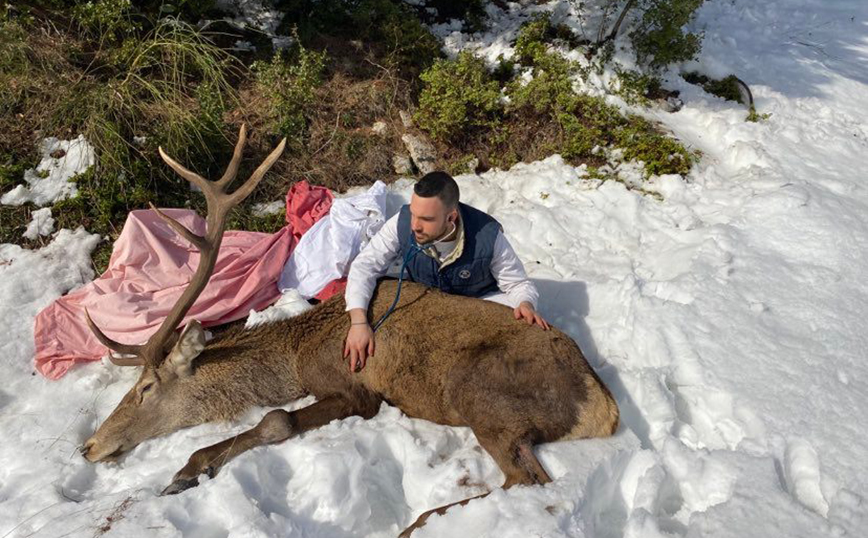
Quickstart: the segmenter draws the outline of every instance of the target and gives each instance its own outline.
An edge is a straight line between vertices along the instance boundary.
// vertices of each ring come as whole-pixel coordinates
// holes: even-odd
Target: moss
[[[425,86],[419,98],[419,106],[415,119],[420,127],[428,131],[434,138],[446,141],[454,140],[461,136],[466,136],[468,130],[494,127],[499,121],[502,110],[499,85],[492,77],[482,60],[470,52],[464,51],[454,60],[440,60],[422,74],[421,78]]]

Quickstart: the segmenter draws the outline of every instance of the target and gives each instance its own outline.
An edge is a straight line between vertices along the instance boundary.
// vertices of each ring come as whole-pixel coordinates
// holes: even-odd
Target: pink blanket
[[[91,334],[85,321],[84,308],[108,337],[122,343],[140,344],[155,332],[188,283],[198,263],[199,253],[150,210],[131,211],[114,247],[107,271],[95,281],[57,300],[38,314],[35,329],[36,369],[48,378],[58,379],[75,363],[100,359],[108,351]],[[294,185],[287,194],[287,225],[275,234],[238,231],[227,231],[224,235],[214,272],[206,287],[186,316],[183,323],[195,318],[208,327],[246,317],[251,309],[262,309],[278,298],[279,294],[276,284],[286,260],[304,232],[329,211],[334,196],[326,189],[301,182]],[[206,222],[193,211],[167,208],[165,212],[198,234],[204,234]],[[339,291],[340,285],[329,285],[328,293]]]

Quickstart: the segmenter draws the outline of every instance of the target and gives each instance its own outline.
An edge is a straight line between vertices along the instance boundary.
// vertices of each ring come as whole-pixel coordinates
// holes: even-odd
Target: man
[[[351,264],[345,295],[351,326],[346,339],[344,357],[350,357],[350,371],[361,370],[375,350],[374,333],[367,319],[367,308],[378,280],[396,259],[407,260],[405,277],[449,293],[478,297],[489,296],[501,290],[514,308],[514,318],[549,330],[547,322],[536,312],[538,293],[533,283],[528,279],[521,263],[503,233],[499,222],[483,212],[459,202],[459,189],[453,178],[445,172],[431,172],[422,177],[415,185],[410,204],[403,206],[399,213],[387,221]]]

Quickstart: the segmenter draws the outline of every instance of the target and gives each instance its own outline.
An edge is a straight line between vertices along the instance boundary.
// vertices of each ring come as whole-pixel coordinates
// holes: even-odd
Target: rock
[[[426,174],[435,170],[435,165],[436,155],[434,146],[425,138],[419,135],[407,134],[403,134],[402,139],[408,151],[413,162],[422,174]]]
[[[393,167],[396,174],[401,175],[411,175],[413,172],[413,165],[411,160],[409,156],[400,154],[395,154],[392,159]]]
[[[404,127],[408,129],[413,127],[413,123],[412,116],[407,111],[401,110],[399,114]]]
[[[664,100],[660,101],[661,107],[664,111],[672,113],[677,112],[683,107],[684,103],[680,98],[671,96]]]
[[[467,164],[467,171],[470,173],[475,173],[478,168],[480,164],[480,162],[479,158],[475,157],[474,158],[470,160]]]
[[[372,133],[378,135],[382,135],[386,133],[387,129],[387,124],[382,121],[378,121],[373,124],[371,129]]]

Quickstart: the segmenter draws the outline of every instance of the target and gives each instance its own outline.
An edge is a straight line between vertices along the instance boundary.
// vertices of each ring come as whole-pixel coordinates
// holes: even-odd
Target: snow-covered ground
[[[689,178],[661,177],[647,185],[663,199],[628,190],[621,183],[592,181],[556,156],[509,170],[459,178],[464,200],[496,215],[541,291],[543,314],[575,338],[619,400],[624,425],[612,439],[555,443],[539,447],[538,454],[555,481],[547,486],[500,490],[433,519],[413,536],[576,537],[733,536],[864,536],[868,518],[868,388],[868,283],[868,195],[864,160],[868,147],[868,2],[709,0],[695,24],[707,33],[698,66],[713,75],[734,73],[751,85],[760,112],[773,113],[766,122],[745,123],[746,110],[681,82],[683,111],[655,116],[704,156]],[[50,382],[33,373],[32,323],[36,312],[62,293],[94,278],[87,255],[98,239],[84,231],[61,231],[40,251],[0,245],[0,423],[0,537],[48,536],[393,536],[424,510],[496,488],[503,477],[467,431],[409,419],[385,405],[374,420],[342,420],[283,444],[256,449],[229,464],[220,475],[176,497],[156,496],[193,451],[254,425],[265,410],[254,410],[240,423],[201,426],[142,444],[118,464],[89,465],[76,451],[137,377],[137,371],[99,363],[75,369],[59,382]],[[410,187],[399,182],[394,194],[406,196]]]

